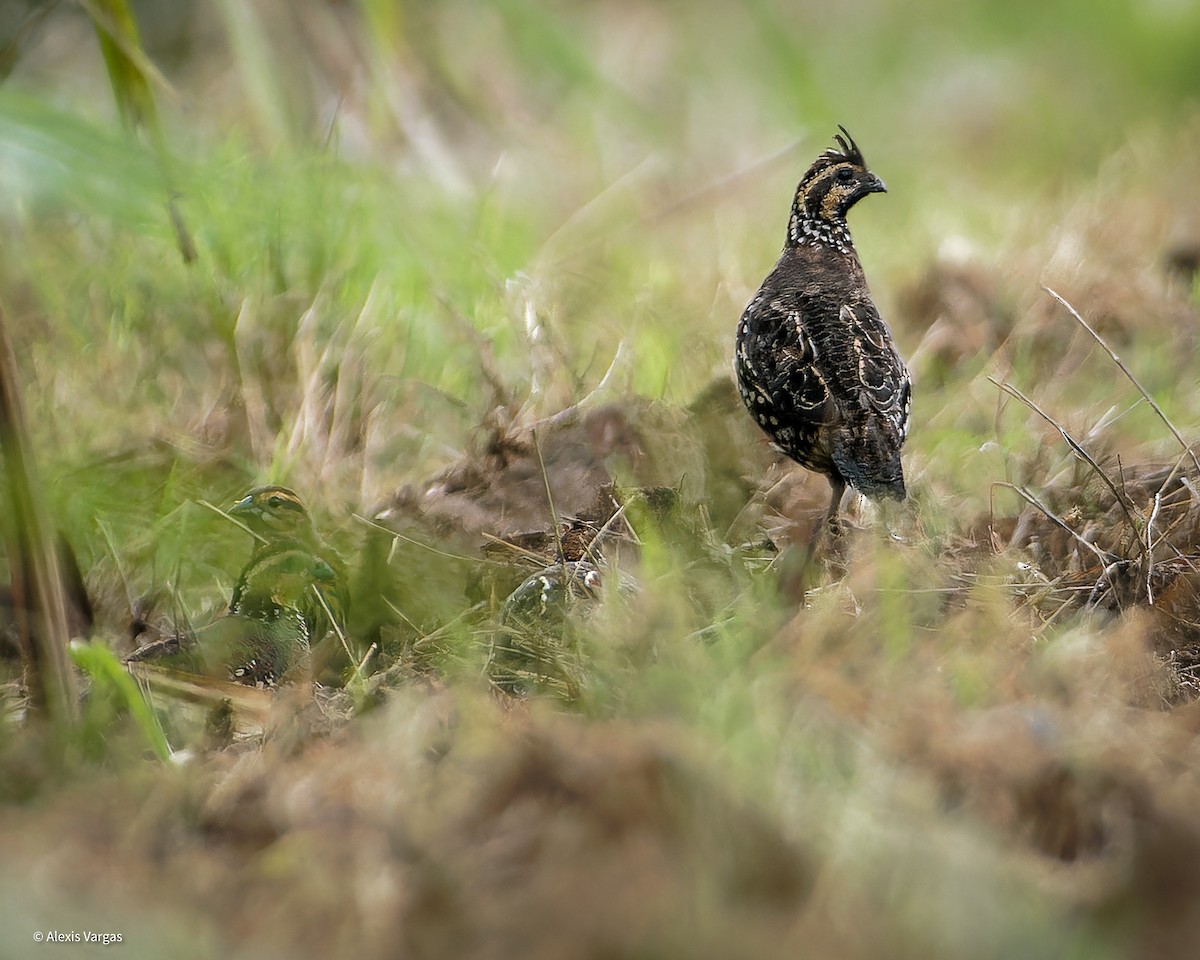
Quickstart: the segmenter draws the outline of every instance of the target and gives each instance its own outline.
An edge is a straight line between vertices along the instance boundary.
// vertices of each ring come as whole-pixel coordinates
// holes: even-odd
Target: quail
[[[874,304],[845,219],[850,208],[869,194],[886,192],[885,183],[868,168],[859,148],[843,126],[836,143],[813,162],[796,189],[782,253],[741,316],[736,333],[735,369],[739,390],[746,407],[777,448],[799,464],[828,478],[833,496],[821,529],[834,523],[847,484],[868,497],[904,499],[906,494],[900,454],[908,429],[911,404],[911,379],[887,326]]]
[[[637,592],[636,580],[621,571],[580,560],[552,564],[527,577],[506,599],[499,610],[489,656],[488,673],[498,689],[521,697],[532,689],[557,691],[568,699],[575,699],[582,683],[576,628],[594,614],[603,596],[604,584],[612,580],[620,596],[628,598]]]
[[[307,509],[293,490],[277,485],[255,487],[230,507],[229,514],[247,525],[260,540],[235,585],[230,604],[230,612],[236,612],[244,605],[250,579],[259,571],[272,569],[273,557],[278,551],[292,552],[298,549],[323,563],[333,576],[312,579],[312,588],[296,598],[296,606],[306,621],[311,642],[315,645],[334,627],[344,635],[349,604],[344,567],[336,553],[320,539]]]

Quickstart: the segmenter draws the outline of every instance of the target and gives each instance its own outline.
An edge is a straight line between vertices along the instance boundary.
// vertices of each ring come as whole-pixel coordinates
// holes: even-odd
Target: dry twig
[[[1072,451],[1090,467],[1098,475],[1108,488],[1123,511],[1135,531],[1139,528],[1139,518],[1143,527],[1146,521],[1144,516],[1135,518],[1133,512],[1136,508],[1131,502],[1128,497],[1104,471],[1095,459],[1069,432],[1064,426],[1056,421],[1030,398],[1010,383],[997,381],[989,376],[989,381],[1002,390],[1020,401],[1044,419],[1060,433]]]
[[[1051,288],[1043,285],[1043,289],[1070,313],[1073,318],[1087,331],[1117,365],[1151,407],[1191,459],[1194,467],[1200,474],[1200,461],[1195,452],[1187,443],[1178,429],[1167,416],[1151,395],[1141,384],[1117,354],[1067,300]]]
[[[1009,488],[1015,492],[1042,513],[1054,524],[1095,555],[1100,562],[1106,567],[1115,562],[1121,562],[1122,558],[1103,550],[1095,544],[1085,539],[1062,520],[1046,505],[1039,500],[1024,487],[1005,481],[995,481],[992,485],[993,489],[998,486]]]

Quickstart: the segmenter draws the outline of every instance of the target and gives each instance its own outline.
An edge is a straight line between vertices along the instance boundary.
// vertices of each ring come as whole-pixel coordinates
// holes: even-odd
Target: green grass
[[[72,822],[105,824],[83,876],[126,863],[134,899],[177,889],[186,920],[220,941],[219,908],[239,917],[251,956],[275,933],[283,951],[471,954],[450,932],[549,938],[558,929],[588,955],[731,955],[707,943],[836,956],[1124,956],[1186,942],[1195,920],[1164,905],[1147,877],[1176,865],[1155,829],[1186,854],[1198,828],[1187,715],[1166,710],[1151,646],[1187,646],[1151,611],[1106,619],[1061,606],[1066,586],[1038,582],[1037,544],[995,554],[984,532],[1027,509],[1005,482],[1095,515],[1097,492],[1054,429],[987,380],[1011,381],[1094,451],[1130,467],[1179,454],[1171,435],[1102,351],[1038,286],[1056,288],[1096,324],[1189,440],[1196,438],[1195,294],[1163,274],[1171,245],[1198,237],[1196,12],[1185,4],[892,4],[460,2],[218,5],[190,14],[191,49],[143,23],[146,51],[172,85],[155,91],[175,203],[197,251],[184,263],[156,150],[123,131],[95,38],[52,16],[0,89],[0,302],[19,354],[33,448],[49,509],[78,551],[99,612],[96,642],[124,652],[131,600],[144,597],[160,622],[200,622],[220,611],[251,544],[198,500],[224,505],[257,481],[293,484],[354,569],[360,650],[373,641],[398,690],[333,751],[288,731],[266,745],[261,797],[219,756],[177,777],[141,755],[158,730],[94,644],[87,749],[66,772],[38,774],[19,725],[0,734],[0,766],[29,787],[6,819],[17,850],[7,884],[44,842],[84,846]],[[764,502],[759,495],[780,479],[744,415],[696,398],[729,370],[735,319],[778,254],[795,180],[842,122],[891,191],[855,209],[851,225],[876,296],[914,370],[917,399],[905,464],[915,505],[854,537],[846,566],[800,604],[777,588],[789,560],[762,548],[763,531],[825,503],[824,482],[796,473]],[[578,696],[500,710],[486,688],[490,571],[470,536],[402,515],[396,542],[355,520],[409,487],[419,501],[439,470],[487,454],[488,422],[533,423],[591,395],[614,404],[636,422],[641,459],[608,458],[617,476],[681,489],[677,514],[660,524],[632,509],[642,594],[577,627]],[[950,299],[941,340],[910,294],[935,263],[980,277],[985,318]],[[818,878],[812,900],[756,873],[758,829]],[[373,888],[432,918],[413,935],[355,925]],[[418,763],[442,696],[456,705],[446,766]],[[539,815],[498,814],[479,797],[504,796],[510,776],[520,784],[566,781],[527,801]],[[511,884],[501,848],[520,861],[527,829],[551,852]],[[248,919],[262,883],[303,918]],[[574,901],[576,863],[593,864],[600,904]],[[217,877],[188,909],[192,857]],[[47,927],[73,910],[53,891],[36,903]],[[651,879],[629,904],[608,872]],[[615,814],[588,757],[611,764]],[[628,937],[609,941],[586,924],[590,909]],[[386,831],[386,856],[344,824]],[[1183,901],[1198,886],[1185,864],[1171,888]],[[1013,717],[1024,708],[1046,711],[1048,732]],[[1076,824],[1078,845],[1037,831]],[[529,760],[530,739],[556,760]],[[96,813],[78,795],[98,790]]]

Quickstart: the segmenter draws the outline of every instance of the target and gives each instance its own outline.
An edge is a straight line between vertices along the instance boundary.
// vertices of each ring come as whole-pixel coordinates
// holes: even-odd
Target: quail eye
[[[268,505],[273,508],[279,507],[282,503],[282,499],[276,495],[272,495],[268,501]]]
[[[854,176],[854,171],[849,167],[843,167],[838,170],[836,177],[839,181],[844,183],[852,180]]]

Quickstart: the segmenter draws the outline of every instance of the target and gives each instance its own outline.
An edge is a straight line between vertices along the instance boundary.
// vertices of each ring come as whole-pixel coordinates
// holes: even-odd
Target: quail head
[[[252,531],[267,541],[286,539],[315,543],[317,539],[316,531],[308,511],[296,493],[288,488],[276,485],[265,485],[252,489],[228,509],[229,514],[244,522]]]

